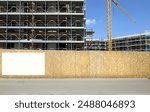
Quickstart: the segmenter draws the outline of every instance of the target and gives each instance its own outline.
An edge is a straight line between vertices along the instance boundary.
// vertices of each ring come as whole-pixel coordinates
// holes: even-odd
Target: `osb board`
[[[0,78],[2,75],[2,53],[0,51]]]
[[[59,77],[57,78],[64,77],[81,77],[79,76],[85,77],[83,76],[88,77],[87,73],[89,74],[90,70],[89,72],[89,65],[90,67],[89,60],[89,52],[85,52],[65,51],[50,51],[46,52],[46,75],[50,75],[52,77]]]
[[[48,56],[46,60],[47,64],[46,73],[47,75],[51,75],[51,77],[98,77],[145,77],[150,76],[150,61],[149,56],[150,56],[149,52],[108,52],[84,51],[86,52],[80,51],[66,51],[60,51],[58,54],[58,51],[48,51],[46,56]]]
[[[95,52],[91,52],[91,62],[94,62],[92,63],[91,64],[91,70],[90,70],[93,75],[95,74],[96,77],[102,76],[107,77],[150,77],[150,53],[148,52],[101,52],[97,53]],[[100,57],[102,58],[97,58]]]
[[[31,50],[33,51],[27,50],[0,50],[0,57],[3,51],[4,52],[36,52],[44,52],[45,54],[45,72],[46,70],[45,76],[4,76],[0,75],[2,77],[13,77],[42,78],[77,78],[90,77],[94,78],[99,77],[127,77],[125,78],[132,77],[141,77],[143,78],[150,77],[150,52],[110,52],[104,51],[106,52],[98,51],[44,51],[36,50],[38,51]],[[2,64],[1,66],[2,60],[0,60],[0,72],[2,75]]]

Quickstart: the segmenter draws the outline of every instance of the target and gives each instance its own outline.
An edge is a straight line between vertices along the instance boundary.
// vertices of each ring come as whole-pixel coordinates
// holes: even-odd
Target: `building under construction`
[[[142,34],[138,34],[125,36],[113,38],[112,41],[112,47],[113,51],[150,51],[150,33],[144,33]],[[103,40],[88,38],[90,39],[86,39],[85,48],[88,50],[101,50],[103,51],[108,50],[108,40]]]
[[[1,0],[0,3],[0,48],[5,49],[42,49],[47,50],[51,49],[58,50],[65,49],[69,50],[82,49],[84,48],[84,41],[83,37],[85,36],[85,15],[84,0]]]

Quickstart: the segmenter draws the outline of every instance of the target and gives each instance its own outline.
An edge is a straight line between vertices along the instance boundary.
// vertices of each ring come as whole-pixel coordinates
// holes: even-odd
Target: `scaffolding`
[[[116,51],[150,51],[150,44],[149,44],[146,42],[150,40],[150,35],[149,33],[145,33],[143,34],[130,35],[128,36],[118,37],[114,39],[113,40],[113,50]]]
[[[67,1],[69,0],[52,0],[54,1],[48,0],[15,0],[1,0],[0,3],[0,47],[6,49],[45,49],[43,50],[50,49],[61,50],[65,49],[70,50],[83,49],[84,45],[84,42],[83,37],[85,37],[85,15],[84,0],[73,0]]]
[[[115,51],[150,51],[150,33],[144,33],[142,34],[138,34],[125,36],[117,37],[112,39],[112,50]],[[86,48],[89,50],[100,50],[104,51],[108,50],[108,44],[107,40],[94,39],[90,38],[92,39],[86,39]]]

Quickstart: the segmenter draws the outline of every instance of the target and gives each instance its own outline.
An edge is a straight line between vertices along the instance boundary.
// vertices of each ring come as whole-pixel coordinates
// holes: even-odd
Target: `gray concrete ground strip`
[[[150,95],[150,79],[0,79],[0,94],[3,95],[12,95],[10,94],[17,95],[76,95],[80,94],[85,95]]]

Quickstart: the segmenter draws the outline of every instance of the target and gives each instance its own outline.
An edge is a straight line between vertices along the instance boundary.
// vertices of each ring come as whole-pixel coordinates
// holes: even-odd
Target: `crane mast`
[[[112,29],[111,16],[111,0],[107,0],[106,4],[107,2],[107,30],[108,34],[107,32],[108,44],[108,50],[111,51],[112,51]]]
[[[126,11],[116,0],[106,0],[107,8],[107,31],[108,45],[108,51],[112,51],[112,23],[111,10],[111,2],[113,2],[119,9],[120,7],[120,11],[121,9],[125,15],[131,20],[135,23],[137,22],[135,21],[134,20]]]

